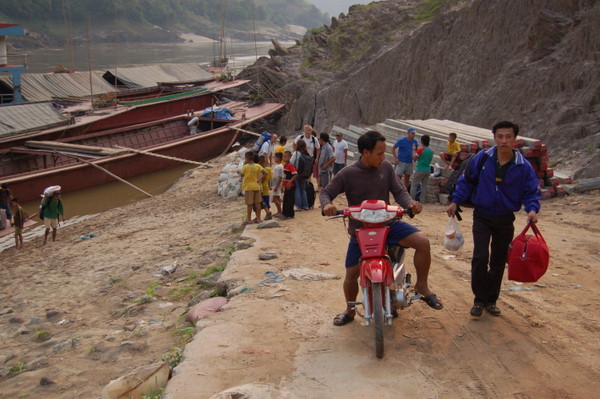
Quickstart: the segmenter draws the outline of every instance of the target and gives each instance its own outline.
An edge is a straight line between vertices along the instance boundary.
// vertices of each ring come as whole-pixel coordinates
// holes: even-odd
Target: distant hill
[[[52,37],[64,37],[71,34],[75,39],[85,36],[89,20],[95,40],[112,41],[154,41],[163,37],[165,41],[171,41],[177,37],[177,32],[189,32],[213,38],[218,37],[222,21],[224,21],[227,36],[235,38],[249,38],[254,27],[258,30],[275,32],[274,37],[279,34],[283,37],[296,35],[286,30],[288,25],[297,25],[309,29],[320,26],[328,22],[327,15],[305,0],[114,0],[75,1],[77,0],[45,1],[2,0],[2,9],[0,16],[7,22],[20,23],[33,32]]]
[[[375,1],[380,1],[378,0],[307,0],[316,6],[320,10],[329,14],[329,16],[337,17],[341,13],[347,13],[351,5],[358,4],[368,4]]]

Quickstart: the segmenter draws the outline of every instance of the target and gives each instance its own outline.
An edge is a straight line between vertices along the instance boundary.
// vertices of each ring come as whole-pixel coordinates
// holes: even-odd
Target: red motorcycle
[[[407,273],[404,261],[404,248],[396,244],[386,244],[390,227],[388,223],[399,219],[405,214],[413,216],[412,211],[387,204],[381,200],[367,200],[362,202],[360,206],[348,207],[343,210],[338,211],[338,215],[329,218],[351,218],[362,222],[364,226],[356,230],[356,235],[361,252],[360,265],[360,285],[362,289],[362,302],[349,302],[359,316],[364,318],[366,326],[374,325],[375,353],[378,358],[382,358],[384,353],[384,346],[383,325],[392,325],[393,318],[397,316],[397,310],[406,308],[411,305],[413,300],[420,299],[420,295],[410,295],[408,291],[411,285],[411,274]],[[363,315],[355,308],[362,304],[364,311]]]

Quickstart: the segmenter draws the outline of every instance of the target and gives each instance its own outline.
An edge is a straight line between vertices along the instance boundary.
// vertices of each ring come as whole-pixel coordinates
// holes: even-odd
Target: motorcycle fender
[[[391,285],[391,277],[390,275],[391,265],[388,259],[384,258],[370,258],[362,261],[361,268],[361,286],[366,287],[369,281],[375,283],[383,283],[387,285]]]

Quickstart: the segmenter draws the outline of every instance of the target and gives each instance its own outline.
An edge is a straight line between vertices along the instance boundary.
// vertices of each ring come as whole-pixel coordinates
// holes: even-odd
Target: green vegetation
[[[37,340],[40,341],[44,341],[48,340],[51,336],[50,332],[47,330],[36,330],[34,334]]]
[[[585,147],[585,151],[589,154],[593,154],[597,149],[597,146],[593,143],[588,143]]]
[[[192,292],[197,285],[195,282],[193,282],[186,285],[178,288],[172,291],[171,295],[173,299],[173,300],[177,300],[177,301],[187,297],[190,297]]]
[[[207,277],[213,274],[221,272],[225,269],[227,265],[226,264],[222,264],[220,265],[213,265],[207,268],[202,274],[203,277]]]
[[[181,361],[183,357],[183,349],[178,347],[174,347],[170,352],[166,353],[162,356],[162,360],[165,361],[169,362],[170,369],[171,368],[173,368],[177,366]]]
[[[420,6],[420,10],[416,17],[417,22],[421,22],[430,21],[440,13],[447,4],[456,4],[460,0],[424,0]]]
[[[156,297],[156,288],[160,285],[156,282],[152,282],[147,288],[145,294],[141,297],[138,299],[138,303],[142,304],[150,302],[150,301]]]
[[[120,30],[142,25],[155,25],[171,30],[187,31],[216,37],[219,23],[223,20],[228,28],[251,31],[254,19],[257,26],[273,26],[284,27],[289,24],[304,26],[308,29],[328,22],[327,15],[305,0],[230,0],[226,3],[221,0],[104,0],[85,1],[65,0],[2,0],[2,12],[6,17],[6,21],[16,21],[36,30],[50,35],[63,36],[66,27],[72,27],[74,32],[84,32],[89,19],[96,27],[120,25]]]
[[[177,344],[180,345],[184,346],[186,344],[191,341],[196,331],[195,327],[190,323],[186,323],[184,327],[177,328],[175,332],[175,334],[177,337]]]
[[[24,362],[25,361],[19,361],[19,362],[15,364],[9,368],[9,372],[12,374],[15,374],[20,373],[26,370],[26,366]]]
[[[163,395],[164,388],[160,387],[156,389],[150,389],[149,395],[148,393],[146,396],[146,394],[142,396],[142,399],[160,399],[164,396]]]

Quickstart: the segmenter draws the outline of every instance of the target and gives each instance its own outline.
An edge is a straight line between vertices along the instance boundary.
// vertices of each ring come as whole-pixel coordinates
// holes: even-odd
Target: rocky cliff
[[[498,120],[508,119],[520,123],[524,135],[543,139],[550,149],[551,161],[575,173],[576,177],[599,176],[600,154],[600,2],[592,0],[506,0],[502,1],[466,0],[457,2],[423,23],[423,5],[407,6],[408,2],[391,0],[351,8],[349,14],[332,19],[331,25],[307,36],[297,46],[287,49],[276,46],[270,58],[262,59],[246,75],[257,79],[267,96],[286,102],[288,111],[277,126],[281,132],[299,131],[304,123],[312,124],[320,131],[325,131],[333,125],[374,124],[388,118],[424,119],[429,118],[448,119],[483,127],[490,127]]]

